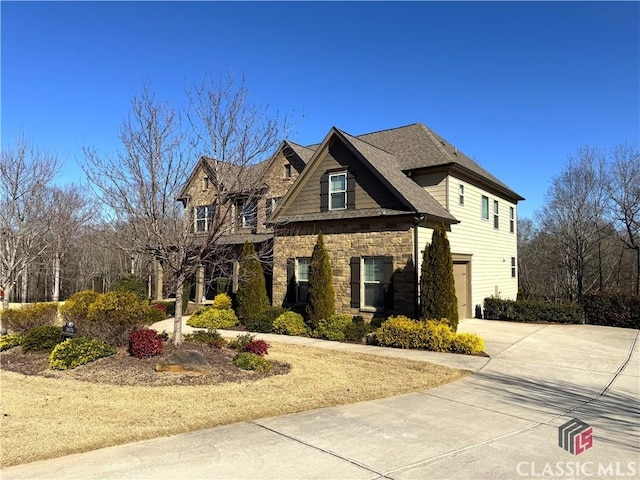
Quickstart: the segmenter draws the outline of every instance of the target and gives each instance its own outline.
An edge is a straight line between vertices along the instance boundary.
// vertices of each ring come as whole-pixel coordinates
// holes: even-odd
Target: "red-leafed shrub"
[[[133,331],[131,334],[129,341],[129,351],[130,355],[139,358],[148,358],[162,353],[163,349],[163,344],[162,340],[155,330],[145,329]]]
[[[247,352],[253,353],[260,356],[264,356],[268,354],[268,350],[269,346],[264,340],[253,340],[245,345],[243,350]]]

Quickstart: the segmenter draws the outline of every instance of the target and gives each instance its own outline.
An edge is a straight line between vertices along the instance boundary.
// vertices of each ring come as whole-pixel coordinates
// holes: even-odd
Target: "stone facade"
[[[336,296],[336,312],[354,315],[360,315],[369,320],[376,314],[387,317],[394,314],[415,315],[415,270],[413,262],[414,243],[413,239],[414,229],[412,218],[390,219],[386,218],[322,223],[299,224],[295,226],[281,226],[276,228],[274,242],[273,288],[273,305],[287,305],[287,259],[311,256],[317,240],[317,233],[322,231],[331,262],[333,273],[333,284]],[[378,312],[368,309],[355,308],[351,306],[351,275],[350,260],[355,256],[360,257],[371,256],[380,257],[393,256],[393,273],[391,281],[393,292],[393,308]]]

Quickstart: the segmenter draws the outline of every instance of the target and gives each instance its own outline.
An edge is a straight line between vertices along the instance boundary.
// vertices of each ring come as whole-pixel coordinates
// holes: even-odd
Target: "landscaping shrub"
[[[259,314],[249,319],[245,319],[244,324],[249,331],[265,333],[269,333],[272,332],[274,320],[289,310],[282,307],[274,306],[270,306]]]
[[[552,304],[544,302],[532,301],[521,301],[505,300],[493,297],[489,297],[484,299],[484,319],[505,320],[521,322],[542,322],[555,323],[578,324],[583,322],[583,312],[580,305],[571,303],[563,304]]]
[[[352,324],[352,320],[351,316],[342,314],[335,314],[326,319],[320,320],[317,327],[312,334],[313,337],[323,339],[343,342],[345,339],[345,333],[348,326]]]
[[[184,335],[184,341],[188,342],[207,343],[210,347],[215,348],[221,348],[226,347],[227,343],[219,333],[215,330],[201,331],[195,331],[192,333]]]
[[[307,315],[312,326],[317,327],[322,320],[330,317],[335,314],[335,296],[331,266],[328,252],[324,244],[323,234],[320,232],[317,237],[317,241],[314,247],[309,268],[309,281]]]
[[[290,311],[284,313],[275,319],[273,325],[273,332],[279,334],[304,336],[308,334],[308,330],[303,318],[300,314]]]
[[[22,349],[23,353],[42,352],[50,352],[57,344],[62,342],[63,340],[61,327],[58,327],[50,325],[42,325],[34,328],[28,331],[24,337],[22,344]]]
[[[261,356],[254,353],[246,352],[239,352],[233,359],[233,363],[238,367],[245,370],[254,370],[260,372],[267,372],[271,371],[272,367],[271,363],[267,360]]]
[[[235,339],[234,339],[229,342],[229,348],[234,349],[240,351],[244,351],[246,345],[255,340],[255,335],[247,333],[238,335]]]
[[[387,319],[386,317],[376,316],[375,316],[371,319],[370,323],[371,327],[376,328],[376,329],[381,327],[382,325]]]
[[[601,325],[626,328],[640,328],[640,296],[635,296],[611,293],[598,292],[583,296],[584,319],[586,324]]]
[[[89,306],[87,322],[78,321],[76,324],[81,335],[91,338],[98,338],[109,344],[117,346],[124,346],[128,344],[129,336],[131,332],[149,324],[151,308],[144,302],[140,301],[134,294],[125,292],[109,292],[97,296],[94,302]]]
[[[57,322],[58,303],[36,303],[34,304],[5,310],[1,313],[3,326],[15,333],[24,333],[36,327],[47,325],[53,325]]]
[[[464,333],[458,333],[454,338],[450,348],[451,352],[463,354],[474,355],[481,353],[484,349],[484,340],[476,334]]]
[[[68,322],[72,322],[77,325],[88,322],[89,308],[94,301],[102,294],[91,290],[85,290],[76,293],[69,297],[59,308],[59,310],[64,320]]]
[[[402,316],[389,318],[376,332],[376,339],[380,345],[393,347],[422,349],[439,352],[445,352],[452,351],[456,353],[466,353],[475,354],[480,352],[484,347],[483,339],[474,334],[455,334],[446,319],[438,320],[418,321]]]
[[[253,340],[245,345],[243,350],[247,352],[262,356],[268,355],[268,351],[269,345],[263,340]]]
[[[344,332],[345,334],[345,340],[348,342],[357,343],[361,343],[366,336],[373,331],[372,325],[365,322],[362,316],[354,316],[351,323],[347,325]]]
[[[231,309],[232,307],[232,300],[230,296],[225,293],[221,293],[216,295],[214,299],[212,304],[212,308],[224,310]]]
[[[192,315],[187,322],[187,325],[197,328],[220,329],[230,328],[238,324],[238,320],[235,313],[232,309],[225,309],[223,310],[210,307],[201,309]]]
[[[119,279],[114,286],[113,291],[117,292],[126,293],[131,293],[135,295],[140,301],[145,301],[147,298],[147,287],[144,281],[137,276],[133,274],[129,274]]]
[[[51,369],[62,370],[72,368],[89,363],[98,359],[110,356],[116,353],[117,349],[97,339],[90,339],[82,337],[77,337],[65,341],[57,345],[50,354],[49,363]]]
[[[145,329],[133,331],[130,335],[129,342],[129,350],[130,355],[140,359],[147,358],[158,355],[163,352],[163,341],[155,330]]]
[[[158,310],[162,312],[165,318],[172,316],[175,311],[175,303],[173,302],[169,302],[161,301],[159,302],[155,302],[151,304],[151,308],[154,309]],[[172,312],[173,313],[169,313],[170,307]]]
[[[24,337],[22,334],[9,334],[7,335],[0,336],[0,352],[13,348],[22,344]]]
[[[166,315],[161,310],[154,308],[151,306],[149,306],[148,311],[148,318],[146,322],[148,325],[162,321],[166,319]]]
[[[246,322],[261,314],[270,304],[266,288],[266,284],[263,267],[256,253],[254,245],[249,242],[245,242],[242,250],[242,254],[239,267],[239,282],[237,295],[238,309],[237,307],[238,315]]]

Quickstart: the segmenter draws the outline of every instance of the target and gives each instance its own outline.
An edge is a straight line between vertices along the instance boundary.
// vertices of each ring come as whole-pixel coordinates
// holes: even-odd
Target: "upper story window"
[[[499,202],[496,200],[494,200],[493,205],[493,223],[494,229],[499,229]]]
[[[198,233],[202,232],[206,232],[210,230],[212,226],[214,213],[214,205],[208,205],[204,206],[199,206],[195,207],[194,212],[194,230]]]
[[[346,173],[330,174],[329,177],[329,210],[345,209],[347,205],[347,177]]]
[[[459,204],[462,206],[464,206],[464,186],[465,185],[461,184],[459,186]]]
[[[202,186],[203,190],[208,190],[209,188],[209,179],[208,177],[204,177],[203,179]]]
[[[266,215],[268,218],[278,205],[280,203],[281,197],[273,197],[271,198],[267,198],[266,201]]]
[[[257,201],[252,199],[253,200],[246,200],[242,207],[242,227],[257,227]]]
[[[292,176],[292,165],[288,163],[284,165],[284,178],[291,178]]]
[[[482,219],[487,220],[489,220],[489,199],[488,197],[483,195],[481,198],[481,211]]]
[[[514,233],[515,231],[515,211],[514,207],[510,207],[509,216],[509,229],[510,233]]]
[[[516,270],[516,257],[511,257],[511,276],[512,278],[516,278],[517,273]]]

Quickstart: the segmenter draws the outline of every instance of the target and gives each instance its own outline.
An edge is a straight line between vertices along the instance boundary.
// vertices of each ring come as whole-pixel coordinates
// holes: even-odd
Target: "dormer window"
[[[284,165],[284,178],[291,178],[292,176],[292,168],[291,164],[288,163]]]
[[[347,205],[347,177],[346,172],[329,175],[329,209],[334,210],[345,209]]]
[[[209,188],[209,178],[204,176],[202,186],[203,190],[208,190]]]

